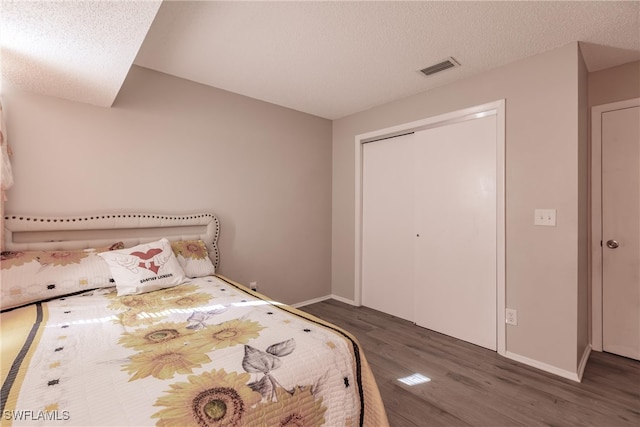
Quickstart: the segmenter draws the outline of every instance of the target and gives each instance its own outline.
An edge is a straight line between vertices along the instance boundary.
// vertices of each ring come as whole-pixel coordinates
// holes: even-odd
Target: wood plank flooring
[[[606,353],[592,352],[581,384],[539,370],[503,357],[494,352],[414,325],[410,322],[364,307],[355,307],[333,300],[329,300],[302,307],[302,310],[327,320],[351,332],[361,343],[380,389],[391,427],[416,426],[595,426],[608,427],[619,426],[640,427],[640,362]],[[412,386],[405,385],[397,380],[417,372],[430,378],[430,382]]]

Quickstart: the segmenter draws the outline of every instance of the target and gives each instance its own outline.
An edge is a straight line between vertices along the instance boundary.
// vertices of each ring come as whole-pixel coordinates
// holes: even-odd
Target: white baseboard
[[[320,302],[330,299],[334,299],[341,302],[351,305],[356,306],[355,301],[351,300],[332,294],[320,297],[297,303],[293,304],[289,304],[294,308],[298,308]]]
[[[334,294],[330,295],[330,298],[340,302],[348,304],[353,306],[357,306],[357,304],[352,300],[342,297],[341,297],[337,295]]]
[[[291,304],[292,307],[297,308],[327,300],[327,299],[331,299],[332,295],[328,295],[324,296],[312,299],[297,303],[293,304]]]
[[[507,351],[506,350],[505,357],[525,364],[544,371],[554,374],[573,381],[580,382],[581,380],[581,375],[578,375],[578,373],[565,370],[549,364],[532,359]],[[585,363],[586,365],[586,358]],[[584,360],[584,354],[583,357]]]
[[[585,368],[587,364],[591,351],[592,350],[591,345],[587,345],[583,353],[582,357],[578,366],[578,381],[581,382]]]
[[[514,353],[507,351],[505,352],[504,356],[508,358],[547,372],[551,373],[576,382],[581,382],[584,371],[592,349],[589,344],[584,351],[578,366],[578,372],[572,372]],[[290,305],[297,308],[331,299],[354,306],[357,306],[354,301],[334,294],[324,296]]]

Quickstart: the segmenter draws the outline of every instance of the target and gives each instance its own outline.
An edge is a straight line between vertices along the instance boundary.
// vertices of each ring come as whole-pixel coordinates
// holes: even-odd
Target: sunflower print
[[[125,248],[125,246],[123,242],[121,241],[114,243],[106,249],[109,251],[117,250],[121,250]],[[102,252],[101,250],[97,249],[96,251],[98,252]]]
[[[47,412],[58,411],[59,409],[59,404],[57,403],[53,403],[48,405],[47,404],[44,408],[44,411]]]
[[[250,388],[245,384],[251,379],[248,373],[239,374],[235,372],[228,373],[223,369],[215,370],[197,375],[191,375],[187,377],[188,382],[181,382],[170,385],[171,389],[167,391],[167,395],[159,397],[153,406],[166,407],[151,416],[159,419],[156,426],[163,427],[180,427],[188,425],[223,427],[229,427],[247,425],[245,418],[247,411],[261,400],[261,395]]]
[[[325,423],[324,414],[327,408],[322,405],[322,397],[316,398],[311,392],[311,387],[303,387],[295,386],[293,394],[279,387],[276,391],[277,400],[273,401],[262,402],[254,408],[248,411],[245,421],[246,425],[263,425],[265,419],[269,419],[269,425],[280,426],[288,426],[292,427],[299,426],[310,427],[323,425]],[[277,420],[272,418],[277,415]]]
[[[14,266],[19,266],[37,259],[36,258],[38,253],[34,252],[8,251],[4,251],[0,253],[0,269],[8,269]]]
[[[195,294],[185,295],[178,298],[174,298],[166,300],[165,301],[173,307],[186,308],[194,308],[206,306],[213,297],[211,295],[203,293],[193,293]]]
[[[205,245],[203,241],[177,241],[172,243],[172,248],[176,254],[182,255],[186,259],[190,258],[195,260],[199,260],[204,259],[208,257],[208,253]]]
[[[110,288],[105,288],[103,292],[103,296],[107,297],[105,298],[113,299],[117,298],[117,289],[114,287]]]
[[[23,294],[23,293],[22,289],[18,288],[11,288],[9,291],[9,295],[14,296],[19,296]]]
[[[166,306],[163,302],[162,298],[158,294],[150,292],[150,293],[135,295],[127,295],[116,298],[109,304],[108,308],[115,310],[125,310],[148,311],[153,311]]]
[[[113,323],[122,325],[126,327],[137,327],[146,325],[150,325],[163,318],[167,316],[164,315],[160,315],[156,313],[152,316],[147,313],[143,311],[133,310],[128,310],[128,311],[118,314],[117,317],[113,322]]]
[[[207,327],[198,334],[193,341],[194,345],[198,345],[202,346],[208,343],[213,343],[215,349],[220,349],[241,344],[247,344],[250,339],[259,338],[259,332],[265,328],[257,322],[249,320],[234,319],[217,325]]]
[[[161,344],[149,350],[141,352],[130,357],[130,362],[123,366],[122,370],[132,375],[129,381],[145,378],[151,376],[163,380],[172,378],[176,373],[181,374],[188,374],[192,373],[194,368],[199,368],[204,364],[211,362],[211,359],[203,352],[199,349],[192,346],[186,346],[181,343],[175,344]]]
[[[196,333],[191,329],[187,329],[188,322],[163,322],[147,328],[141,328],[131,332],[126,332],[122,334],[118,342],[125,347],[137,350],[145,350],[160,344],[177,343],[183,344],[189,341],[189,337]]]
[[[191,293],[195,292],[199,290],[198,286],[194,284],[183,284],[155,291],[155,293],[164,297],[182,297],[186,296]]]
[[[89,254],[88,252],[80,251],[52,251],[54,252],[43,251],[37,256],[39,263],[43,265],[64,266],[71,264],[75,264],[80,263],[82,259],[86,258]]]

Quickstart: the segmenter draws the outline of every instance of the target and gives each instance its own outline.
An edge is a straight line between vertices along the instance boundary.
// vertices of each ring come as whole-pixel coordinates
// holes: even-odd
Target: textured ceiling
[[[640,2],[580,2],[480,2],[435,1],[331,2],[213,2],[165,2],[158,8],[158,2],[103,2],[25,3],[2,0],[3,79],[38,92],[101,105],[110,105],[135,58],[135,64],[173,75],[330,119],[338,118],[464,78],[501,65],[579,40],[588,70],[593,71],[640,59]],[[416,71],[452,55],[462,66],[428,78]],[[5,44],[6,32],[11,33]]]
[[[20,1],[0,0],[0,29],[2,84],[13,86],[25,90],[101,106],[111,106],[127,74],[145,36],[161,4],[161,0],[140,2],[104,1]]]

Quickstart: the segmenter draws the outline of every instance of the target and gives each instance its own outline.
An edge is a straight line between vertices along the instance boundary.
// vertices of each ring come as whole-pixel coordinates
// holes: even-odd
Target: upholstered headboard
[[[180,215],[148,214],[116,214],[52,217],[44,217],[21,215],[8,215],[4,217],[4,250],[16,251],[21,250],[67,250],[106,246],[122,240],[126,247],[153,241],[165,237],[171,241],[202,239],[206,244],[212,261],[217,269],[220,259],[217,242],[220,228],[218,219],[212,214],[207,213]]]

